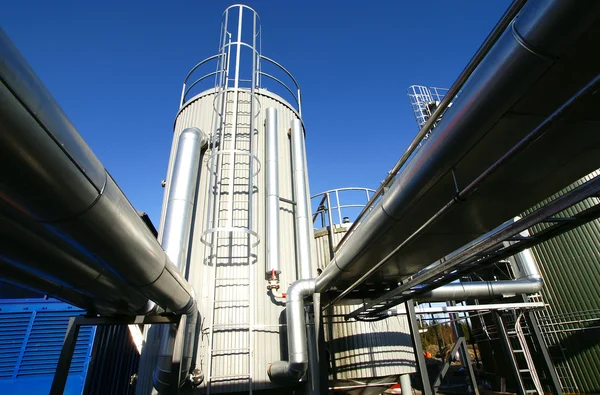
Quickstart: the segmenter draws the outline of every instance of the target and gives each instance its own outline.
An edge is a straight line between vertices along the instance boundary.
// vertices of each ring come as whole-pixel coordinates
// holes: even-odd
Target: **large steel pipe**
[[[187,128],[179,135],[174,164],[168,192],[165,217],[161,243],[167,255],[173,262],[181,274],[185,275],[188,271],[188,255],[191,242],[190,238],[201,163],[201,150],[208,145],[208,136],[197,128]],[[157,364],[154,374],[154,387],[161,393],[167,393],[176,391],[171,387],[171,373],[177,329],[176,325],[171,326],[163,325],[161,335],[161,342]],[[184,383],[186,378],[189,373],[196,346],[195,340],[199,322],[199,312],[193,308],[186,321],[186,327],[182,354],[180,383]]]
[[[279,236],[279,176],[278,167],[279,167],[278,154],[277,109],[271,107],[266,109],[266,135],[265,139],[266,149],[266,248],[266,266],[265,270],[268,275],[274,273],[278,275],[281,272],[280,267]]]
[[[192,289],[168,258],[157,241],[137,214],[135,210],[72,125],[50,94],[6,36],[0,32],[0,204],[19,212],[18,221],[40,226],[53,233],[70,246],[84,254],[103,272],[109,273],[115,287],[124,283],[136,288],[146,297],[168,311],[187,313],[193,305]],[[111,292],[112,287],[102,287],[93,274],[88,278],[106,293]],[[72,274],[66,269],[62,275],[66,278]],[[101,293],[94,296],[104,298]]]
[[[377,262],[376,257],[384,257],[396,247],[390,240],[398,239],[393,232],[407,233],[411,229],[416,229],[427,220],[429,214],[441,208],[430,205],[420,205],[418,211],[413,211],[421,202],[431,190],[452,171],[453,167],[475,147],[495,123],[527,93],[532,86],[574,42],[597,18],[600,3],[586,2],[584,6],[578,2],[551,0],[530,0],[482,61],[462,88],[461,92],[424,145],[405,166],[389,190],[350,236],[321,275],[317,280],[317,292],[326,291],[346,273],[352,271],[352,276],[361,271],[365,272]],[[410,269],[413,273],[432,262],[417,262]],[[458,246],[447,245],[448,251],[435,251],[442,256]],[[465,237],[455,243],[470,241]],[[408,224],[400,226],[407,219]],[[401,267],[401,262],[394,267]],[[409,273],[401,273],[406,277]]]

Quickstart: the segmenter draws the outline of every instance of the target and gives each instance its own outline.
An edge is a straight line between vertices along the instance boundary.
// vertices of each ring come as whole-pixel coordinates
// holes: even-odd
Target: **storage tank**
[[[201,135],[208,140],[207,146],[197,157],[201,165],[190,196],[196,196],[188,202],[193,209],[186,277],[196,292],[201,321],[196,363],[205,378],[198,388],[212,393],[252,391],[278,387],[269,377],[267,371],[270,364],[286,355],[285,297],[281,294],[297,279],[297,225],[304,220],[298,217],[298,206],[302,200],[310,211],[304,145],[304,127],[302,123],[300,89],[292,75],[278,63],[262,55],[260,50],[261,30],[260,20],[255,10],[243,5],[233,5],[224,11],[218,54],[195,65],[184,80],[180,108],[175,119],[173,141],[165,186],[165,195],[158,237],[165,233],[168,206],[178,192],[172,192],[174,172],[184,164],[178,162],[180,146],[189,138]],[[149,333],[141,371],[148,376],[160,347],[157,333]],[[295,152],[303,166],[304,176],[300,176],[304,191],[298,191],[293,186],[292,137],[299,135],[300,143]],[[279,251],[278,259],[267,263],[267,229],[276,229],[275,240],[271,231],[270,247]],[[147,379],[140,377],[138,394],[151,392]],[[267,201],[270,196],[271,207],[267,210]]]
[[[361,307],[362,300],[358,297],[354,297],[325,309],[323,318],[325,345],[328,357],[328,374],[330,390],[357,394],[380,393],[398,383],[400,375],[416,372],[416,361],[407,316],[401,313],[405,306],[397,306],[401,314],[383,320],[367,322],[345,320],[344,315]],[[376,191],[370,189],[350,187],[326,191],[312,196],[315,244],[318,270],[323,270],[331,261],[335,249],[354,220]]]

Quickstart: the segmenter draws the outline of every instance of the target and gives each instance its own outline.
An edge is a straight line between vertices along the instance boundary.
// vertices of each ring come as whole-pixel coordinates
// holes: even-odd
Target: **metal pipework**
[[[515,271],[516,280],[479,281],[455,283],[448,284],[419,295],[417,299],[421,301],[457,301],[469,299],[482,299],[500,297],[510,297],[515,295],[536,293],[540,291],[543,286],[543,279],[538,269],[537,263],[530,249],[526,249],[514,255]],[[525,237],[530,236],[527,230],[520,234]]]
[[[40,228],[45,233],[52,233],[63,243],[85,255],[94,267],[109,275],[103,279],[93,272],[85,278],[97,286],[91,299],[103,300],[112,289],[127,284],[166,310],[177,313],[188,313],[194,306],[192,289],[169,259],[130,203],[20,54],[4,34],[0,33],[0,163],[0,204],[18,211],[17,220],[28,226]],[[115,311],[131,315],[131,310],[126,303],[114,306]],[[75,273],[65,269],[59,276],[70,283]],[[111,284],[105,285],[100,280],[115,279]]]
[[[372,248],[384,248],[381,261],[370,268],[368,272],[343,292],[348,293],[392,258],[395,254],[448,212],[452,207],[468,198],[482,181],[549,129],[571,105],[572,100],[560,108],[471,183],[427,220],[397,247],[382,245],[380,237],[398,224],[417,202],[443,177],[448,174],[465,153],[479,141],[494,121],[502,117],[539,77],[554,64],[554,58],[562,54],[568,45],[585,30],[597,15],[593,9],[588,12],[571,2],[549,1],[544,3],[532,0],[527,3],[512,25],[506,30],[463,87],[461,95],[455,100],[451,109],[444,114],[428,141],[405,166],[387,192],[351,236],[353,243],[344,243],[317,281],[317,292],[325,291]],[[586,92],[578,92],[576,97],[581,97],[594,86],[586,86]],[[527,46],[527,42],[536,44],[534,48]]]
[[[434,125],[444,113],[448,109],[449,105],[482,61],[498,40],[526,2],[526,0],[515,0],[507,10],[456,80],[435,110],[415,137],[401,157],[390,171],[373,196],[361,211],[346,233],[339,242],[336,250],[342,246],[376,201],[384,192],[404,165],[419,146],[426,135],[430,132]]]
[[[276,275],[280,273],[279,230],[279,176],[278,169],[279,165],[278,156],[277,115],[277,109],[271,107],[266,109],[266,134],[265,138],[266,150],[266,245],[267,252],[265,273],[270,274],[275,273]]]
[[[197,186],[200,170],[202,149],[208,146],[208,136],[198,128],[186,128],[179,137],[167,199],[166,211],[162,236],[162,246],[168,256],[182,275],[186,275],[188,268],[188,256],[194,209],[197,192]],[[173,391],[171,384],[171,372],[176,343],[177,325],[162,325],[161,340],[157,363],[153,378],[154,386],[159,393],[167,393]],[[199,312],[195,306],[187,315],[179,382],[182,386],[190,370],[196,346],[196,334],[199,321]]]
[[[308,279],[313,278],[310,239],[313,233],[309,205],[309,197],[307,183],[306,154],[304,136],[302,124],[299,119],[294,119],[291,124],[292,171],[293,175],[294,192],[296,204],[295,211],[295,220],[297,240],[298,246],[297,245],[298,278],[303,279]]]
[[[315,290],[315,283],[314,279],[302,279],[293,283],[288,289],[286,304],[288,361],[277,361],[271,364],[268,369],[268,374],[273,382],[287,383],[296,382],[304,376],[308,368],[309,358],[306,324],[304,305],[304,300],[314,294]]]

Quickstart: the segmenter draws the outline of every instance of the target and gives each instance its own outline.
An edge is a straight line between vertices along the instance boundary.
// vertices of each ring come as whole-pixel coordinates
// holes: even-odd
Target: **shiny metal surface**
[[[538,124],[561,103],[596,75],[598,58],[588,53],[589,45],[595,40],[598,26],[598,2],[589,2],[586,15],[582,17],[579,3],[562,2],[571,6],[561,9],[561,35],[557,38],[554,30],[559,26],[538,22],[556,19],[557,7],[549,6],[526,31],[518,31],[521,38],[546,36],[555,41],[556,48],[568,48],[557,61],[533,53],[516,40],[512,27],[505,32],[464,86],[461,93],[428,139],[402,171],[391,188],[360,226],[339,251],[333,262],[318,279],[317,289],[327,288],[337,281],[337,289],[342,289],[381,259],[456,194],[455,178],[459,187],[466,185]],[[594,111],[586,110],[594,107],[598,99],[590,95],[570,114],[484,182],[467,201],[456,205],[409,245],[396,254],[370,281],[394,284],[530,207],[557,190],[597,167],[600,143]],[[532,13],[527,9],[539,3],[532,2],[524,7],[520,23]],[[548,91],[552,81],[562,77],[564,82]]]
[[[282,359],[282,346],[286,340],[286,323],[282,314],[285,308],[283,301],[273,300],[259,280],[265,279],[266,251],[265,247],[266,223],[263,216],[266,211],[266,172],[262,171],[256,174],[254,210],[258,213],[255,230],[263,242],[252,250],[254,276],[256,283],[253,293],[255,303],[254,314],[253,351],[254,364],[253,373],[253,390],[273,389],[280,386],[271,381],[267,373],[267,366],[274,361]],[[279,214],[280,283],[284,292],[289,284],[297,280],[294,205],[291,163],[291,143],[288,133],[291,121],[299,116],[289,103],[271,92],[260,88],[258,95],[263,110],[256,121],[258,141],[255,153],[262,164],[266,163],[266,153],[264,148],[266,108],[272,107],[277,109],[278,150],[279,154],[279,193],[281,198]],[[248,348],[247,333],[234,328],[234,324],[246,321],[249,315],[243,299],[248,299],[248,286],[245,280],[247,267],[236,264],[247,257],[246,235],[238,234],[234,240],[232,251],[227,253],[225,240],[221,249],[223,258],[217,260],[217,273],[220,278],[241,278],[242,280],[219,281],[216,285],[217,300],[243,300],[238,302],[221,303],[222,308],[215,310],[217,322],[230,322],[231,326],[221,328],[214,333],[213,350],[226,350]],[[205,229],[210,196],[209,192],[211,143],[208,150],[202,157],[202,166],[198,189],[201,193],[197,195],[192,244],[190,255],[189,281],[197,293],[198,305],[202,319],[202,330],[198,346],[198,366],[207,367],[209,355],[208,338],[208,316],[212,314],[210,301],[214,286],[214,268],[211,264],[209,247],[198,239]],[[204,131],[211,130],[215,116],[214,106],[216,94],[213,88],[188,101],[177,115],[165,191],[165,197],[169,192],[171,173],[179,134],[188,127],[197,127]],[[248,374],[248,355],[243,352],[230,352],[222,351],[214,354],[212,367],[214,376],[242,375]],[[140,385],[145,379],[151,381],[155,363],[150,360],[157,355],[158,343],[154,337],[149,336],[147,350],[149,363],[142,354],[142,368],[139,372],[138,394],[149,394],[150,388]],[[211,393],[218,393],[248,390],[247,382],[238,381],[212,383]],[[235,184],[248,182],[244,172],[236,173]],[[246,210],[236,210],[236,218],[241,224],[246,218]],[[240,106],[240,112],[249,111],[249,105]],[[166,198],[161,215],[166,215]],[[200,389],[206,391],[206,378]],[[241,99],[245,100],[248,96],[240,92]],[[246,197],[241,194],[235,197],[240,200]],[[231,255],[232,259],[226,258],[226,253]],[[239,206],[246,207],[242,201]]]
[[[311,251],[312,227],[312,217],[310,214],[310,209],[308,187],[308,178],[306,164],[306,153],[303,128],[300,120],[293,120],[291,124],[292,173],[293,171],[294,196],[296,204],[295,218],[296,228],[296,240],[298,244],[297,253],[297,263],[298,277],[301,279],[309,279],[315,276],[313,272]]]
[[[539,272],[538,265],[530,249],[526,249],[513,256],[511,262],[514,262],[515,272],[516,279],[511,280],[459,282],[447,284],[418,296],[418,301],[459,301],[469,299],[482,299],[500,297],[509,297],[517,295],[526,294],[525,295],[539,292],[543,286],[543,279]],[[529,236],[529,231],[523,231],[520,236],[526,237]]]
[[[85,256],[83,260],[67,260],[61,257],[60,264],[45,272],[53,272],[64,286],[78,286],[90,293],[92,300],[114,300],[113,310],[124,313],[132,313],[132,303],[137,309],[151,306],[140,302],[139,293],[170,311],[185,312],[192,306],[192,290],[169,260],[155,238],[113,180],[104,169],[45,88],[7,38],[1,33],[0,38],[0,170],[0,207],[5,212],[15,212],[12,218],[20,225],[33,231],[33,235],[58,246],[58,252],[69,255]],[[31,254],[30,246],[17,251],[13,261],[34,273],[39,262],[26,255]],[[11,251],[11,246],[6,246],[2,251]],[[137,289],[132,293],[130,286]]]
[[[315,281],[311,279],[302,279],[293,283],[288,289],[286,302],[287,335],[288,357],[288,361],[277,361],[272,363],[268,369],[268,374],[274,382],[279,382],[284,383],[297,381],[304,376],[308,368],[309,358],[309,352],[307,340],[307,332],[304,305],[304,300],[314,294],[315,290]]]
[[[188,254],[191,241],[190,237],[193,223],[193,212],[196,199],[197,186],[201,164],[201,153],[208,143],[208,136],[198,128],[187,128],[179,136],[172,177],[167,202],[164,229],[162,233],[162,246],[168,256],[182,275],[186,275],[188,268]],[[160,347],[154,377],[154,385],[160,393],[168,393],[174,391],[171,387],[171,372],[176,343],[177,325],[162,325],[162,330]],[[186,320],[186,325],[180,370],[180,383],[184,383],[189,373],[195,351],[198,320],[198,310],[195,306],[190,312]]]
[[[21,210],[27,212],[37,220],[50,221],[79,213],[92,203],[97,194],[103,189],[106,177],[104,169],[100,162],[83,140],[67,117],[51,95],[4,32],[0,28],[0,122],[0,155],[14,165],[2,175],[2,180],[7,184],[20,183],[22,187],[28,189],[18,193],[14,188],[12,194],[5,194],[3,198]],[[77,193],[71,195],[67,183],[84,178],[90,185],[84,189],[83,182]],[[54,173],[48,172],[42,165],[45,160],[52,160],[60,168],[60,172]],[[16,156],[13,149],[19,147],[20,155]],[[70,205],[64,205],[64,199],[69,199]],[[25,182],[36,178],[37,182]],[[54,145],[46,144],[53,141]]]
[[[266,255],[266,262],[265,273],[270,274],[273,272],[278,275],[281,271],[279,261],[280,261],[279,238],[279,212],[280,208],[279,199],[279,172],[277,119],[277,109],[271,107],[266,109],[265,141],[266,147],[265,177],[266,187]]]
[[[383,195],[384,191],[394,180],[397,174],[421,144],[422,140],[429,134],[434,127],[436,123],[444,114],[457,94],[461,91],[463,86],[468,80],[484,58],[494,46],[511,22],[520,11],[527,0],[515,0],[507,10],[466,66],[430,117],[425,122],[418,134],[413,140],[383,181],[375,193],[373,198],[363,209],[339,245],[341,247],[373,205],[377,202],[379,197]]]

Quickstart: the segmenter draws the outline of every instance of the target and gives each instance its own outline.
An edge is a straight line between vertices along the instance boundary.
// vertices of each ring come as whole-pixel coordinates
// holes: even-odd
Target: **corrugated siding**
[[[30,393],[41,393],[49,391],[56,368],[70,317],[82,314],[83,310],[54,300],[20,300],[0,301],[0,393],[23,393],[23,388],[29,388]],[[86,375],[95,332],[95,328],[87,326],[80,329],[70,369],[65,393],[81,393],[84,379]]]
[[[559,355],[558,346],[562,348],[567,360],[561,363],[569,363],[579,390],[585,393],[596,393],[600,391],[600,329],[598,329],[600,317],[600,220],[596,220],[531,248],[539,264],[545,283],[542,293],[545,302],[549,304],[547,313],[552,322],[541,322],[542,330],[546,332],[565,331],[557,334],[554,340],[550,335],[550,350],[553,355]],[[593,203],[587,200],[560,214],[566,217],[590,207]],[[536,207],[540,207],[556,197],[594,177],[599,176],[600,172],[596,171]],[[541,225],[534,228],[533,233],[538,232],[546,226]],[[560,357],[554,362],[561,364]],[[581,330],[581,328],[592,328],[596,329]],[[581,321],[581,324],[573,321]]]
[[[109,325],[98,327],[96,332],[93,352],[90,363],[89,372],[86,379],[84,394],[133,394],[135,389],[135,381],[131,383],[131,377],[138,371],[139,354],[133,341],[127,325]]]
[[[252,251],[252,264],[254,312],[253,358],[252,380],[254,390],[277,387],[268,379],[267,370],[270,363],[283,358],[280,345],[285,343],[285,320],[281,319],[284,308],[283,302],[271,300],[266,288],[265,261],[265,171],[261,168],[254,178],[253,209],[253,230],[259,234],[260,242]],[[199,239],[206,228],[208,201],[212,196],[209,192],[209,158],[211,154],[209,149],[203,156],[191,252],[189,279],[197,294],[202,321],[202,333],[198,351],[198,366],[207,374],[209,357],[208,340],[214,285],[214,260],[210,259],[208,249]],[[247,306],[250,287],[248,283],[247,242],[244,237],[220,241],[217,251],[217,277],[239,279],[226,281],[218,280],[215,299],[231,301],[215,304],[215,322],[234,324],[248,322],[250,310]],[[256,124],[257,131],[254,137],[255,152],[261,164],[265,163],[265,144],[264,135],[265,109],[272,106],[278,110],[279,152],[279,191],[282,198],[294,200],[291,173],[291,148],[288,133],[291,123],[297,116],[287,103],[268,92],[262,91],[259,96],[260,110]],[[178,135],[187,127],[197,127],[210,134],[213,129],[214,116],[213,103],[216,94],[212,91],[206,91],[188,104],[177,116],[165,196],[168,191]],[[281,202],[280,215],[281,283],[283,291],[297,279],[294,214],[294,205]],[[244,375],[249,373],[248,354],[241,351],[220,351],[213,359],[212,376]],[[238,155],[236,162],[233,225],[244,226],[247,220],[247,188],[242,184],[247,183],[247,159]],[[215,332],[213,350],[246,349],[249,341],[247,331],[226,329]],[[156,350],[156,337],[149,330],[146,347],[154,343],[154,350],[143,356],[140,368],[140,383],[137,394],[147,394],[150,390],[151,371]],[[247,381],[212,384],[210,392],[223,392],[244,391],[248,389]],[[242,103],[238,112],[250,111],[248,104]],[[248,149],[241,140],[237,145],[236,149]],[[224,169],[228,169],[229,155],[224,158]],[[237,123],[241,126],[248,118],[240,118]],[[227,174],[224,174],[223,184],[228,184]],[[229,142],[225,138],[224,148],[229,148]],[[220,198],[225,205],[226,195]]]
[[[345,321],[342,316],[361,306],[357,304],[352,305],[337,305],[327,311],[324,317],[325,336],[330,357],[330,380],[337,380],[357,379],[383,377],[415,372],[416,368],[414,349],[406,316],[402,315],[375,322]],[[330,261],[329,239],[327,229],[318,229],[315,233],[317,263],[318,267],[324,269]],[[335,228],[333,240],[336,245],[345,233],[345,228]]]

